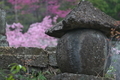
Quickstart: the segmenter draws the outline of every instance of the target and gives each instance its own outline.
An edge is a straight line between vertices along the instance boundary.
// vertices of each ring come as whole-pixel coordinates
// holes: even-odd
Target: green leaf
[[[48,80],[46,78],[40,70],[38,77],[37,78],[41,80]]]
[[[19,72],[21,68],[19,65],[16,67],[16,71]]]
[[[9,67],[14,66],[18,64],[16,63],[11,63],[11,64],[7,66]]]
[[[16,69],[15,71],[12,71],[12,74],[16,74],[17,73]]]
[[[15,80],[12,75],[8,77],[7,80]]]
[[[12,72],[16,67],[17,66],[12,66],[10,70]]]
[[[22,65],[22,70],[26,72],[26,68],[23,66]]]
[[[39,76],[38,75],[38,79],[43,80],[47,80],[45,76],[43,75]]]

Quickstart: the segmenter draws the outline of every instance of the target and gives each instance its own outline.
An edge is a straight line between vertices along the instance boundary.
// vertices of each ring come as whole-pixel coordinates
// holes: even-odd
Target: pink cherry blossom
[[[17,47],[15,48],[20,47],[33,47],[44,48],[48,46],[56,46],[57,44],[57,39],[56,39],[45,34],[45,30],[53,26],[52,22],[52,18],[51,20],[50,16],[46,16],[43,20],[42,22],[38,22],[30,25],[29,30],[25,33],[24,34],[21,32],[23,27],[23,25],[19,23],[13,23],[12,25],[6,24],[7,28],[6,26],[6,32],[7,40],[9,43],[10,47]],[[57,15],[55,18],[54,16],[54,20],[57,20]],[[10,28],[12,28],[15,30],[10,30]]]

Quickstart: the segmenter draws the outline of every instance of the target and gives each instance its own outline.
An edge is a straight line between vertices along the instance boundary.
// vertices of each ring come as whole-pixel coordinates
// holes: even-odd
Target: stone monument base
[[[57,75],[50,79],[53,80],[114,80],[116,79],[109,78],[99,77],[90,75],[78,74],[67,73],[64,73]]]

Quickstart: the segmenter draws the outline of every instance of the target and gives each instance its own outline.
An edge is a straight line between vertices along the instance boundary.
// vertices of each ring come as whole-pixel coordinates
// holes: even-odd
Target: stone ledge
[[[21,47],[17,48],[9,47],[0,47],[0,62],[1,60],[0,66],[1,64],[0,68],[7,68],[9,64],[13,63],[17,63],[23,65],[31,66],[36,67],[47,67],[48,65],[53,66],[57,66],[55,54],[55,50],[54,48],[50,48],[51,50],[51,51],[48,49],[44,50],[39,48],[29,48]]]
[[[106,78],[102,77],[98,77],[90,75],[78,74],[67,73],[64,73],[57,75],[51,78],[51,80],[116,80],[114,79]]]

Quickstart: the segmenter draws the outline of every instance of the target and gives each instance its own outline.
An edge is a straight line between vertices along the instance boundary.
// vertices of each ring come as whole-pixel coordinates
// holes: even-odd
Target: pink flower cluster
[[[49,12],[53,14],[57,15],[62,18],[64,18],[71,10],[70,9],[66,10],[62,10],[58,9],[60,8],[59,2],[58,4],[58,1],[49,1],[48,4],[48,10],[47,8],[48,12]]]
[[[20,47],[33,47],[44,48],[48,46],[56,46],[57,44],[57,39],[56,39],[45,34],[45,30],[53,26],[52,21],[56,22],[57,16],[53,18],[54,20],[51,19],[50,16],[46,16],[41,23],[37,22],[39,23],[35,23],[31,25],[30,24],[29,30],[25,33],[24,34],[21,32],[23,27],[24,26],[19,23],[13,23],[12,25],[8,25],[7,23],[6,27],[7,25],[6,30],[7,41],[9,42],[10,47],[17,47],[15,48]],[[12,29],[14,30],[11,30]]]
[[[19,13],[24,14],[26,14],[31,12],[32,14],[35,10],[38,11],[39,11],[39,8],[43,6],[38,5],[43,2],[39,0],[8,0],[8,2],[12,4],[15,10],[16,9],[22,12]],[[44,0],[42,1],[47,4],[43,4],[45,5],[47,9],[46,8],[46,12],[48,12],[51,14],[57,15],[62,18],[63,18],[72,10],[68,9],[66,10],[62,10],[58,9],[60,8],[60,0]],[[76,2],[76,0],[64,0],[70,3]],[[48,13],[44,13],[46,14]]]

